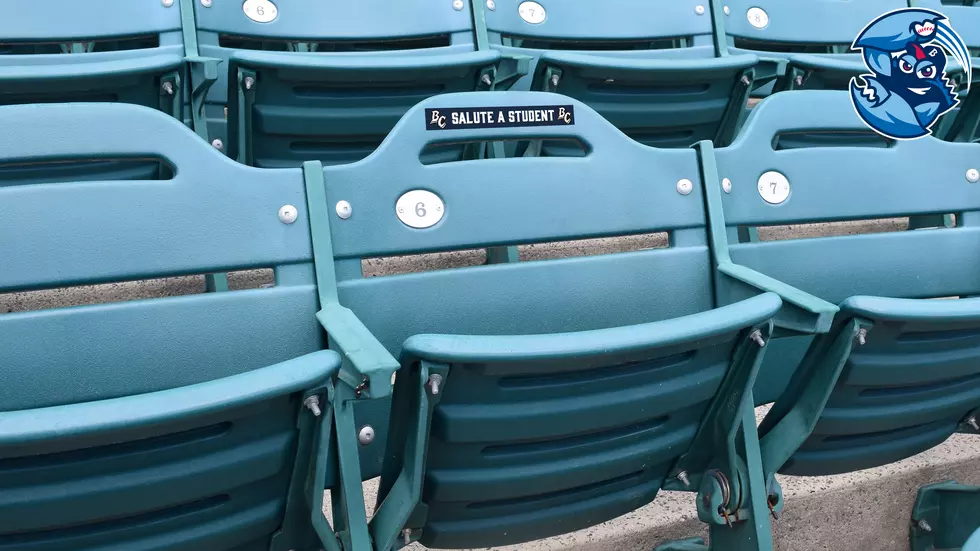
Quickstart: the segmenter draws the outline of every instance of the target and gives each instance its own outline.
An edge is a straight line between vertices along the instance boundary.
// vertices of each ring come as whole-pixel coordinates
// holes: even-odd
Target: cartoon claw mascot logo
[[[931,134],[930,128],[940,116],[957,106],[959,102],[954,86],[946,76],[947,60],[946,51],[951,54],[965,74],[967,84],[971,79],[971,68],[969,51],[961,38],[949,25],[948,19],[940,13],[929,9],[912,8],[893,11],[880,16],[865,27],[850,48],[862,51],[865,64],[871,73],[852,78],[850,85],[851,97],[858,115],[874,130],[884,136],[896,139],[914,139]]]

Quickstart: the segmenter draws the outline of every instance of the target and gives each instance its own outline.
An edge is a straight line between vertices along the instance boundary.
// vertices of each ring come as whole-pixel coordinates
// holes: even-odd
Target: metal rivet
[[[487,8],[492,11],[495,10],[495,1],[493,0],[487,0],[486,3]]]
[[[352,212],[352,208],[349,202],[345,200],[340,200],[336,205],[335,209],[338,216],[342,219],[347,219],[351,216]]]
[[[695,13],[698,15],[704,15],[705,11],[705,7],[702,5],[697,5],[695,8]]]
[[[554,73],[551,77],[551,83],[553,87],[557,87],[560,80],[560,79],[559,75],[555,74]]]
[[[732,188],[732,184],[730,179],[728,178],[723,178],[722,183],[722,187],[725,193],[731,193]]]
[[[461,0],[454,0],[452,5],[455,10],[458,11],[462,10],[464,6],[464,2]]]
[[[930,524],[924,519],[920,519],[917,524],[919,528],[926,532],[931,532],[932,528]]]
[[[677,192],[683,195],[689,195],[693,190],[693,184],[691,180],[687,179],[682,179],[677,182],[676,186]]]
[[[678,480],[686,487],[690,486],[689,478],[688,477],[686,471],[681,471],[677,473],[675,478]]]
[[[212,140],[211,145],[216,149],[220,151],[223,149],[223,142],[219,139],[216,139]]]
[[[245,77],[243,82],[246,90],[251,90],[255,83],[255,79],[252,77],[249,76]]]
[[[168,81],[163,83],[161,87],[163,92],[168,95],[173,95],[174,91],[174,86],[172,82]]]
[[[286,224],[291,224],[295,222],[297,218],[298,214],[297,208],[292,205],[288,204],[284,205],[279,209],[278,214],[280,221]]]
[[[975,416],[972,416],[967,419],[967,424],[972,428],[977,431],[980,431],[980,423],[979,425]]]
[[[731,11],[729,6],[724,6],[723,10],[725,15],[730,15]]]
[[[314,416],[318,417],[322,414],[319,405],[319,398],[315,395],[311,395],[304,400],[303,405],[307,408],[312,412]]]
[[[161,0],[164,7],[170,7],[173,5],[174,1],[175,0]]]
[[[212,0],[201,0],[201,3],[203,7],[207,8],[211,7],[212,3]]]
[[[485,75],[482,75],[481,80],[485,85],[490,86],[492,83],[491,77],[487,74],[483,74]]]
[[[375,436],[375,432],[372,426],[366,425],[359,430],[358,435],[358,439],[359,443],[363,445],[367,445],[374,441]]]
[[[967,180],[972,183],[976,183],[976,182],[980,181],[980,171],[974,168],[970,168],[972,169],[967,170],[966,175]]]
[[[760,330],[755,330],[750,334],[749,338],[761,347],[764,347],[766,343],[762,335]]]
[[[868,330],[864,328],[860,328],[857,335],[857,338],[859,345],[863,345],[862,346],[866,344],[867,331]]]
[[[432,395],[438,395],[440,391],[440,386],[443,380],[442,376],[438,374],[431,374],[428,380]]]

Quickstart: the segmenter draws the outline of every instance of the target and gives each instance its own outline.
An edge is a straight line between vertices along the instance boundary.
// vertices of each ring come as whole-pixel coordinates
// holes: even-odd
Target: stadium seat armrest
[[[344,361],[340,371],[340,378],[353,387],[360,388],[368,397],[381,398],[391,394],[391,375],[400,368],[400,364],[351,310],[336,302],[325,303],[321,311],[317,313],[317,318],[328,334],[332,347],[339,351]]]
[[[839,310],[837,306],[802,290],[752,269],[729,261],[719,262],[718,269],[721,273],[764,292],[771,292],[777,294],[783,301],[809,314],[809,320],[801,323],[802,320],[791,321],[777,317],[777,326],[809,333],[824,333],[829,330],[834,317]]]

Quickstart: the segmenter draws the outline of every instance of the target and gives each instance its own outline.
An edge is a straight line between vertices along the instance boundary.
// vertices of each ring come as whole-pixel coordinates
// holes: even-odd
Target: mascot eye
[[[929,66],[921,69],[917,73],[918,77],[922,79],[930,79],[936,76],[936,66]]]
[[[899,59],[899,68],[905,73],[909,74],[913,73],[913,65],[904,59]]]

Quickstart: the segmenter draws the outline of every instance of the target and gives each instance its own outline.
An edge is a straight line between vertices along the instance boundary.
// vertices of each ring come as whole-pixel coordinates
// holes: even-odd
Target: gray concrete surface
[[[923,484],[951,479],[980,485],[980,440],[956,435],[942,445],[913,458],[881,468],[832,477],[779,477],[785,492],[786,508],[774,527],[778,551],[840,550],[893,551],[908,549],[907,537],[908,521],[916,489]],[[548,551],[555,550],[594,551],[617,551],[648,550],[663,541],[705,533],[696,517],[692,493],[663,492],[654,503],[614,520],[578,532],[522,545],[499,548],[495,551]],[[19,293],[0,294],[0,313],[199,293],[204,291],[204,276],[193,276]],[[668,245],[666,234],[649,235],[520,246],[520,260],[534,260],[664,247]],[[366,277],[477,265],[483,262],[484,250],[474,250],[395,258],[364,260],[363,272]],[[761,228],[759,238],[766,240],[905,230],[907,220],[893,219],[876,221]],[[273,283],[271,270],[258,270],[230,274],[231,289],[253,288]],[[365,484],[369,504],[376,487],[376,480]],[[412,551],[422,548],[413,544]]]

